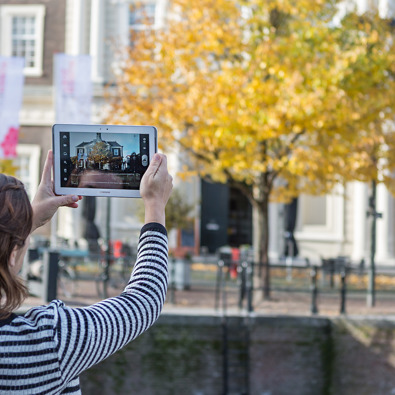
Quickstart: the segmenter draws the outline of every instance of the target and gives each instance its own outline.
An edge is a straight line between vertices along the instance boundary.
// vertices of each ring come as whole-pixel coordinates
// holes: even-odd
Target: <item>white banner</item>
[[[55,113],[56,123],[66,123],[87,124],[91,123],[92,92],[91,73],[91,57],[88,55],[76,55],[56,54],[54,57],[54,78],[55,100]]]
[[[19,113],[22,105],[24,78],[23,72],[24,64],[24,58],[18,57],[0,57],[0,158],[12,158],[16,156],[16,146],[18,142],[19,124]]]

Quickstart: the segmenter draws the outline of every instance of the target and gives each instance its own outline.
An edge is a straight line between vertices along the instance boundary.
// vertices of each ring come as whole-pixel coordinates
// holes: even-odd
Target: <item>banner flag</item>
[[[91,57],[88,55],[78,55],[54,54],[54,81],[55,123],[78,124],[91,124],[92,95],[91,68]],[[75,232],[75,228],[79,229],[80,219],[80,215],[78,210],[68,210],[62,211],[61,208],[52,220],[51,235],[51,245],[56,247],[58,231],[62,237],[72,238],[78,238],[80,231]],[[62,223],[62,227],[58,229],[58,215],[59,217],[59,223]]]
[[[20,57],[6,57],[0,56],[0,158],[12,158],[16,157],[16,146],[18,142],[19,124],[19,113],[22,105],[23,95],[24,76],[23,72],[24,64],[24,58]]]
[[[92,92],[91,73],[91,57],[88,55],[76,55],[56,54],[54,57],[54,78],[55,100],[55,115],[56,123],[64,123],[87,124],[91,123]]]

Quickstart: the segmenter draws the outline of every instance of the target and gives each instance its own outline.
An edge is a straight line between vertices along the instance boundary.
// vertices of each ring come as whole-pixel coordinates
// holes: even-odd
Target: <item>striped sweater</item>
[[[80,373],[111,355],[150,327],[158,317],[165,300],[168,272],[167,264],[168,260],[167,234],[165,228],[159,224],[152,223],[144,226],[141,231],[138,249],[137,261],[128,284],[122,294],[85,308],[69,308],[57,299],[48,305],[31,309],[23,316],[12,315],[5,320],[0,320],[0,394],[80,394],[79,377]]]

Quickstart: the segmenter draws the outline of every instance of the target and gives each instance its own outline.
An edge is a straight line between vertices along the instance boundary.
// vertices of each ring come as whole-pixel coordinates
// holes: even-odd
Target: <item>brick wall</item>
[[[251,320],[250,367],[250,395],[305,395],[332,394],[341,395],[370,394],[375,395],[395,393],[395,342],[395,322],[387,320],[341,318],[333,319],[306,317],[256,317]],[[105,361],[81,375],[82,393],[87,394],[102,394],[187,395],[221,395],[223,387],[221,317],[162,315],[156,324],[147,332]],[[237,319],[233,318],[230,324],[237,328]]]

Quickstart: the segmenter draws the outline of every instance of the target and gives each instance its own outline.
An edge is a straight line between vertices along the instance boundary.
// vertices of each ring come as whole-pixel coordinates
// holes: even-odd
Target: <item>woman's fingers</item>
[[[49,150],[47,154],[46,160],[44,166],[42,175],[41,180],[41,182],[47,185],[50,185],[52,182],[52,174],[53,158],[53,154],[52,150]]]

